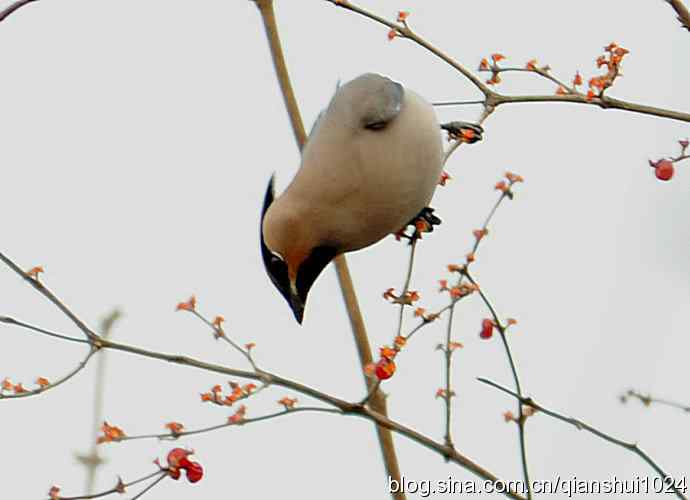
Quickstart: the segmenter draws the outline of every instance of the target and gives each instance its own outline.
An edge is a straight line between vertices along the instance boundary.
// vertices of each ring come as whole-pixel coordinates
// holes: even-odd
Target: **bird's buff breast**
[[[357,250],[368,246],[401,229],[429,203],[440,178],[442,166],[442,143],[440,129],[432,107],[412,92],[408,92],[400,114],[385,130],[375,131],[362,129],[342,135],[316,134],[305,149],[302,166],[287,191],[290,197],[302,201],[303,221],[314,226],[328,244],[332,244],[342,252]]]

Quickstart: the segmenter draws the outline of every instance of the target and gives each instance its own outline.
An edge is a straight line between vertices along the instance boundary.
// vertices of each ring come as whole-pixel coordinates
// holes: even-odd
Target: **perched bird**
[[[309,290],[323,269],[336,255],[364,248],[403,228],[427,206],[440,179],[443,153],[441,129],[431,105],[414,92],[383,76],[368,73],[340,86],[326,109],[321,113],[303,149],[300,169],[282,195],[275,199],[272,176],[266,192],[261,219],[261,243],[262,255],[268,275],[290,306],[297,321],[301,323]]]

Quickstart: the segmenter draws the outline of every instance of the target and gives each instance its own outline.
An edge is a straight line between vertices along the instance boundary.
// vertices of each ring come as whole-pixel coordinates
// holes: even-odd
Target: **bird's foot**
[[[404,239],[402,238],[409,240],[410,244],[417,240],[422,238],[422,233],[433,232],[435,226],[441,224],[441,219],[434,214],[435,209],[430,207],[426,207],[421,210],[419,214],[411,220],[399,231],[395,235],[397,240]],[[408,226],[413,226],[414,230],[411,235],[407,234],[406,230]]]
[[[463,141],[471,144],[482,140],[483,136],[484,130],[480,125],[461,121],[452,121],[441,125],[442,129],[447,131],[450,139],[462,140]]]

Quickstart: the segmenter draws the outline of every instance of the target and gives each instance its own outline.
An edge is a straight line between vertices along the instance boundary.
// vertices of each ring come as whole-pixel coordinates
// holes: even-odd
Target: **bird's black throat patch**
[[[297,275],[296,285],[299,296],[302,301],[306,303],[306,299],[309,291],[317,278],[323,270],[333,259],[338,254],[334,247],[323,245],[314,248],[309,255],[300,266]]]

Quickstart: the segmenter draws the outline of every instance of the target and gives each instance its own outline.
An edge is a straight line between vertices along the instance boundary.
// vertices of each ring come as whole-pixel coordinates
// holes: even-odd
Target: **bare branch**
[[[491,113],[494,108],[503,104],[537,102],[564,102],[599,106],[604,109],[615,109],[644,114],[686,122],[690,122],[690,113],[676,111],[640,104],[633,103],[606,96],[594,97],[588,100],[585,95],[569,93],[565,95],[521,95],[511,96],[498,93],[491,89],[463,65],[438,49],[426,40],[412,31],[406,22],[402,23],[393,23],[346,0],[324,0],[332,4],[360,15],[388,27],[396,32],[398,36],[411,40],[426,49],[457,70],[480,90],[485,96],[484,103],[487,115]],[[541,75],[555,82],[560,82],[546,73]],[[666,0],[675,3],[682,5],[679,0]],[[441,105],[450,105],[448,102]],[[568,90],[569,86],[563,86]]]
[[[652,396],[648,394],[641,394],[643,393],[630,389],[624,395],[620,396],[621,403],[626,403],[629,398],[633,398],[638,400],[645,406],[649,406],[653,404],[657,404],[675,408],[687,413],[690,413],[690,406],[679,402]]]
[[[506,72],[520,72],[531,73],[542,77],[556,84],[557,86],[562,87],[569,93],[575,94],[578,92],[566,83],[551,74],[548,67],[537,67],[537,66],[521,68],[517,67],[500,67],[495,64],[485,69],[481,69],[478,71],[484,71],[491,72],[495,74],[498,74]]]
[[[206,371],[244,378],[258,380],[268,385],[273,384],[288,388],[314,398],[337,408],[345,414],[362,417],[375,423],[379,427],[402,435],[440,454],[455,463],[484,479],[492,481],[500,481],[497,477],[464,455],[404,425],[389,419],[386,415],[357,403],[351,403],[300,383],[263,370],[253,371],[241,370],[201,361],[190,357],[147,350],[135,346],[114,342],[99,335],[84,326],[93,336],[93,346],[116,350],[180,365],[198,368]],[[37,285],[10,259],[0,252],[0,260],[31,284],[37,291],[55,303],[62,305],[61,311],[78,325],[85,324],[51,292],[41,284]],[[525,500],[522,496],[511,490],[504,494],[511,498]]]
[[[50,331],[34,325],[29,324],[11,317],[5,316],[0,316],[0,322],[17,326],[24,328],[55,338],[71,342],[90,344],[89,340],[85,339],[76,338]]]
[[[25,272],[16,264],[4,254],[0,251],[0,260],[3,262],[26,281],[35,289],[41,293],[45,297],[49,300],[79,328],[90,341],[94,341],[100,337],[82,321],[61,301],[37,279],[34,278]]]
[[[300,150],[304,147],[307,137],[284,59],[282,47],[278,34],[277,24],[272,0],[254,0],[256,5],[260,12],[269,44],[276,73],[290,119],[296,141]],[[356,346],[362,367],[373,362],[372,351],[345,255],[336,256],[334,262],[340,287],[350,321]],[[385,429],[379,426],[376,430],[382,453],[385,467],[389,476],[396,480],[401,480],[401,473],[391,433]],[[379,391],[373,390],[370,406],[383,415],[387,415],[387,404],[383,394]],[[370,392],[374,387],[374,382],[363,375],[365,385]],[[392,495],[398,500],[406,500],[405,494],[401,492]]]
[[[145,434],[141,435],[125,436],[111,442],[116,443],[134,440],[154,439],[165,440],[176,440],[181,437],[206,433],[229,427],[236,427],[272,419],[290,414],[297,414],[307,412],[315,412],[340,414],[344,413],[340,409],[316,407],[299,407],[252,418],[245,418],[237,422],[228,422],[194,430],[173,433]]]
[[[71,496],[69,497],[60,495],[58,500],[87,500],[105,497],[116,493],[121,495],[124,489],[146,481],[150,479],[156,478],[154,481],[132,499],[133,500],[139,498],[166,477],[168,476],[168,469],[161,469],[135,480],[125,483],[120,481],[113,487],[99,493],[77,496]]]
[[[447,63],[462,74],[487,97],[496,94],[491,89],[462,64],[452,58],[412,31],[407,22],[399,23],[395,23],[353,4],[346,0],[325,0],[334,5],[356,13],[367,18],[386,26],[397,33],[401,37],[411,40],[421,46]]]
[[[87,364],[91,358],[98,350],[92,346],[91,348],[86,356],[75,368],[59,379],[54,382],[43,385],[36,389],[19,392],[15,392],[14,394],[3,394],[0,388],[0,400],[7,399],[17,399],[35,396],[55,388],[60,385],[66,382],[78,374]]]
[[[586,96],[580,94],[552,95],[512,95],[512,96],[497,94],[493,104],[497,107],[504,104],[521,103],[549,102],[572,103],[579,104],[594,105],[604,109],[613,109],[649,115],[686,122],[690,122],[690,113],[682,112],[620,100],[609,96],[595,97],[588,100]]]
[[[264,381],[265,383],[277,385],[291,389],[336,407],[346,415],[360,416],[396,433],[404,436],[446,457],[451,461],[461,466],[483,478],[492,481],[497,480],[494,475],[462,454],[421,434],[414,430],[390,419],[374,410],[355,403],[351,403],[325,393],[295,381],[265,371],[255,372],[235,369],[205,362],[189,357],[145,350],[138,347],[117,343],[107,340],[101,340],[103,348],[113,349],[180,365],[198,368],[208,371],[232,376]],[[505,494],[512,498],[523,498],[514,492],[509,492]]]
[[[454,448],[451,431],[452,423],[452,406],[451,401],[455,391],[452,390],[451,377],[452,358],[454,350],[451,346],[452,338],[452,329],[455,309],[451,306],[447,323],[445,349],[444,347],[445,371],[445,391],[444,395],[445,411],[445,430],[444,441],[447,446]]]
[[[510,367],[516,389],[516,394],[521,398],[523,394],[516,364],[509,345],[506,334],[507,328],[501,321],[496,312],[494,307],[482,289],[480,287],[478,291],[483,301],[493,317],[494,323],[500,334],[501,338]],[[528,499],[532,498],[531,483],[529,477],[525,438],[525,428],[526,416],[523,410],[523,405],[518,400],[518,415],[516,422],[518,426],[519,440],[524,479],[527,486],[527,493]],[[477,287],[477,284],[470,274],[466,267],[463,272],[464,276],[473,284]]]
[[[654,460],[635,443],[627,442],[612,436],[589,425],[580,420],[567,416],[546,408],[535,401],[531,398],[522,396],[511,390],[497,383],[485,378],[478,378],[477,380],[514,397],[521,403],[551,417],[569,424],[580,430],[585,430],[606,441],[628,450],[634,453],[644,460],[647,464],[655,470],[659,476],[665,480],[664,484],[669,484],[678,498],[682,500],[687,500],[687,497],[681,492],[672,479]]]
[[[666,0],[669,5],[673,8],[676,13],[678,17],[677,18],[685,29],[690,30],[690,12],[681,0]]]
[[[19,9],[28,4],[38,1],[39,0],[18,0],[4,9],[4,10],[0,11],[0,23],[4,20],[10,15]]]
[[[216,338],[224,340],[227,343],[234,349],[241,353],[247,360],[256,372],[258,368],[252,356],[250,348],[243,348],[230,338],[227,335],[223,329],[219,325],[209,321],[206,317],[199,313],[196,309],[192,309],[190,312],[212,329]]]

